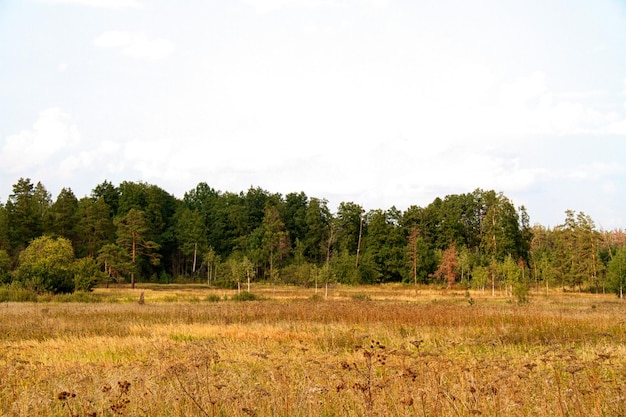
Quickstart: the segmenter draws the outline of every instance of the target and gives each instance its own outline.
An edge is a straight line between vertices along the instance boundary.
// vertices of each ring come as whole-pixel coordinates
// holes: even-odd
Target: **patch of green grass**
[[[94,294],[87,292],[79,291],[74,293],[64,294],[59,294],[55,295],[52,299],[53,302],[67,303],[71,302],[88,303],[93,303],[102,302],[101,298]]]
[[[0,287],[0,302],[38,302],[37,295],[34,291],[22,287],[17,285],[9,285]]]

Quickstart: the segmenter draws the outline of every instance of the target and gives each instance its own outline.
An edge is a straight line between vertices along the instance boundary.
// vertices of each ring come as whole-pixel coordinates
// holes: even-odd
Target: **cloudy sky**
[[[110,0],[0,0],[0,201],[4,202],[20,176],[42,182],[55,197],[61,187],[69,187],[81,198],[103,181],[143,181],[157,185],[179,197],[202,181],[221,191],[243,192],[252,186],[284,194],[295,191],[327,199],[333,211],[341,201],[353,201],[369,209],[428,205],[437,196],[470,192],[477,188],[500,190],[518,205],[526,205],[533,223],[554,226],[563,222],[566,208],[586,212],[604,229],[626,227],[626,3],[620,0],[481,0],[226,0],[222,1]]]

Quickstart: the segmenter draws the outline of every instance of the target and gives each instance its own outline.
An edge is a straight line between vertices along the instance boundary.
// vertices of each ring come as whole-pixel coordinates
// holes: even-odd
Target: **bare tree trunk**
[[[132,261],[133,269],[134,269],[136,262],[136,237],[134,232],[131,234],[132,238]],[[135,274],[134,270],[132,271],[131,272],[131,288],[134,289],[135,287]]]
[[[195,243],[194,248],[194,254],[193,261],[192,272],[195,276],[196,269],[197,257],[197,243]]]
[[[356,264],[355,269],[358,269],[359,263],[359,259],[361,244],[362,234],[363,222],[363,218],[361,215],[360,219],[360,223],[358,239],[357,245],[356,260]]]

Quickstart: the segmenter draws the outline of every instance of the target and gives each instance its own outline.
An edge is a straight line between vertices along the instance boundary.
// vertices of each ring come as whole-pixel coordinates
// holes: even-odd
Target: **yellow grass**
[[[528,305],[520,306],[506,296],[422,288],[416,293],[413,288],[396,285],[330,288],[328,299],[323,288],[317,290],[291,287],[253,286],[253,291],[264,299],[251,302],[223,301],[237,292],[183,286],[147,286],[134,290],[127,288],[96,289],[96,295],[109,302],[90,304],[66,303],[7,303],[0,305],[0,416],[442,416],[626,416],[626,305],[613,296],[570,294],[533,295]],[[209,294],[218,295],[220,302],[204,301]],[[140,306],[136,301],[143,290],[146,303]]]

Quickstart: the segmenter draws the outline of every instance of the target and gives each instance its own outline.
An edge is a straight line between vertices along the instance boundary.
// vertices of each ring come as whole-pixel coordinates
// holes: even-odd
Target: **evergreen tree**
[[[608,275],[610,288],[617,294],[620,299],[624,299],[624,292],[626,288],[626,247],[621,247],[616,252],[608,265]]]
[[[315,263],[320,263],[326,260],[328,249],[328,244],[331,233],[331,228],[332,216],[327,206],[327,201],[315,198],[311,198],[306,210],[305,219],[307,232],[302,241],[304,248],[304,253],[308,260]]]
[[[62,188],[54,203],[50,207],[46,221],[47,224],[46,229],[53,235],[69,238],[74,243],[76,239],[76,232],[75,228],[77,220],[76,214],[78,205],[78,200],[70,188]]]
[[[111,214],[111,209],[106,203],[104,198],[100,197],[95,200],[88,197],[84,197],[77,203],[76,214],[77,222],[75,226],[76,236],[75,242],[76,252],[79,257],[95,257],[102,247],[115,241],[115,228]]]
[[[20,178],[17,183],[13,185],[13,191],[10,195],[6,204],[7,228],[7,233],[10,247],[16,254],[23,249],[35,238],[41,235],[43,228],[41,212],[42,208],[35,196],[35,188],[29,178]]]
[[[117,227],[117,245],[125,250],[129,256],[132,268],[130,273],[131,277],[131,287],[135,289],[135,274],[141,270],[141,260],[145,258],[153,265],[158,265],[160,258],[158,253],[159,245],[153,241],[147,239],[149,232],[148,225],[143,211],[132,208],[125,216],[114,220]]]

